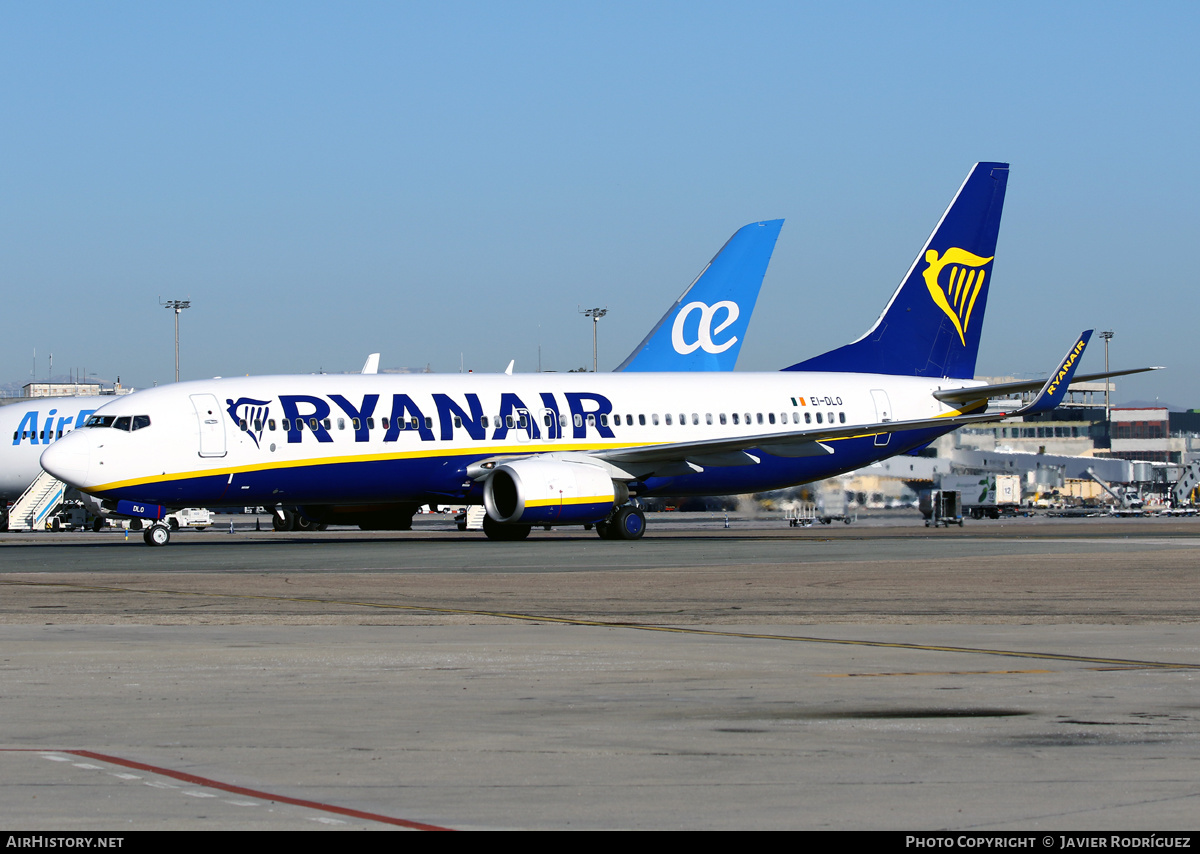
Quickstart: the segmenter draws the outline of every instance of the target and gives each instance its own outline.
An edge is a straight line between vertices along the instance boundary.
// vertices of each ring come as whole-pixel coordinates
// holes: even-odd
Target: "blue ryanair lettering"
[[[543,405],[552,414],[551,424],[547,426],[546,435],[547,439],[562,439],[562,431],[560,423],[560,413],[556,399],[553,393],[543,392],[540,395]]]
[[[482,423],[483,411],[477,394],[471,393],[466,394],[465,398],[469,411],[465,410],[446,394],[434,393],[433,398],[437,411],[440,424],[440,438],[444,441],[453,441],[454,434],[453,416],[457,415],[461,419],[463,427],[473,440],[484,440],[486,431]]]
[[[409,429],[406,423],[408,412],[416,421],[421,441],[434,441],[433,431],[426,425],[425,417],[420,409],[407,394],[394,394],[391,412],[391,422],[383,441],[388,442],[397,441],[401,430]]]
[[[317,427],[310,431],[320,442],[333,442],[332,438],[321,422],[330,415],[330,406],[326,401],[318,397],[306,395],[280,395],[279,399],[284,418],[289,420],[288,443],[298,443],[302,441],[304,431],[296,423],[302,419],[315,419]],[[313,411],[301,413],[298,408],[302,403]]]
[[[608,439],[615,438],[612,430],[606,425],[601,422],[600,416],[610,414],[612,409],[610,401],[605,397],[599,394],[584,392],[566,392],[565,394],[572,417],[573,429],[573,438],[579,439],[586,438],[589,424],[588,415],[593,416],[592,423],[600,437]],[[584,407],[587,402],[594,404],[594,408]],[[575,416],[580,416],[577,423]]]
[[[401,432],[418,431],[421,441],[454,441],[456,437],[455,417],[461,418],[461,428],[474,441],[488,440],[484,407],[477,393],[466,393],[458,400],[446,394],[432,393],[431,398],[439,424],[436,437],[431,419],[426,418],[422,409],[409,394],[394,394],[383,442],[398,442]],[[357,406],[341,394],[329,394],[328,399],[310,395],[280,395],[278,399],[282,417],[288,420],[287,443],[302,443],[305,433],[310,433],[320,442],[335,441],[324,424],[334,405],[359,424],[353,437],[356,443],[371,441],[367,421],[377,413],[380,394],[366,394]],[[526,431],[531,439],[564,439],[566,432],[562,427],[562,409],[554,393],[540,392],[541,412],[532,410],[518,394],[508,392],[501,394],[497,416],[499,420],[490,437],[491,441],[505,441],[514,430]],[[601,423],[601,416],[612,414],[612,404],[606,396],[587,392],[566,392],[574,439],[588,438],[590,426],[600,438],[613,438],[614,434],[607,424]],[[31,424],[36,434],[38,412],[31,412],[21,426]],[[80,413],[76,420],[77,425],[92,413],[88,410]],[[579,417],[579,426],[574,425],[575,416]],[[315,429],[310,426],[314,419],[317,425]]]
[[[355,442],[369,442],[369,429],[366,420],[372,416],[378,403],[379,394],[369,394],[364,396],[362,404],[356,408],[342,395],[333,394],[329,396],[352,420],[357,419],[358,425],[355,431]]]
[[[531,438],[540,438],[540,433],[534,420],[528,416],[528,408],[518,395],[512,393],[502,393],[499,410],[500,425],[493,434],[492,440],[502,440],[506,438],[509,430],[507,416],[512,415],[516,429],[527,429]],[[520,421],[523,415],[526,420],[527,428],[520,427]]]

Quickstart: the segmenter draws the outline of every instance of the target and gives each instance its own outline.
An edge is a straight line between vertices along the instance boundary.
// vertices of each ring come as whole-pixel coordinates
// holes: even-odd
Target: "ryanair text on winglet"
[[[1068,376],[1073,365],[1083,351],[1086,345],[1086,341],[1080,339],[1067,356],[1056,373],[1052,381],[1047,388],[1047,394],[1053,396],[1064,377]]]

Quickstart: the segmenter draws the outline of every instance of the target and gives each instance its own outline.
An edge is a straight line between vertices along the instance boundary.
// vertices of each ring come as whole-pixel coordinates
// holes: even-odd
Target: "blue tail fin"
[[[836,371],[973,379],[1009,169],[1008,163],[982,162],[975,165],[878,320],[864,336],[854,342],[784,369],[802,371]]]
[[[736,232],[616,371],[728,371],[734,368],[783,220],[751,223]]]

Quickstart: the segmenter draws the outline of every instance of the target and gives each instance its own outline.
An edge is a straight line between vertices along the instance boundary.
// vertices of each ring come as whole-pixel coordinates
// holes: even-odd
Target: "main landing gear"
[[[644,511],[633,505],[624,505],[616,509],[604,520],[595,523],[594,527],[601,538],[613,540],[636,540],[643,537],[646,527],[646,521]],[[519,541],[527,538],[533,526],[528,524],[504,524],[496,522],[489,516],[485,515],[482,523],[484,532],[488,539],[496,541]],[[594,526],[587,524],[585,530]]]
[[[616,540],[634,540],[639,539],[645,534],[646,522],[644,511],[633,505],[625,505],[620,507],[607,519],[597,523],[595,527],[600,538]]]
[[[274,530],[278,532],[297,531],[324,531],[328,525],[315,523],[302,514],[282,507],[276,507],[272,513],[272,525]]]

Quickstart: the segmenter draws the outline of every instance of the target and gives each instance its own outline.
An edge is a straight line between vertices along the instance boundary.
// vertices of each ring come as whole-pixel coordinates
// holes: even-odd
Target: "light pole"
[[[170,300],[163,302],[160,297],[160,305],[174,310],[175,320],[175,382],[179,382],[179,317],[182,310],[190,307],[190,300]]]
[[[597,347],[597,334],[598,320],[607,314],[607,308],[590,308],[592,309],[582,310],[581,313],[593,319],[593,372],[597,372],[598,368]]]
[[[1110,330],[1099,333],[1105,342],[1105,373],[1107,374],[1109,370],[1109,342],[1114,336],[1114,332]],[[1106,376],[1105,381],[1106,386],[1105,391],[1105,403],[1106,423],[1111,423],[1110,392],[1111,379]]]

